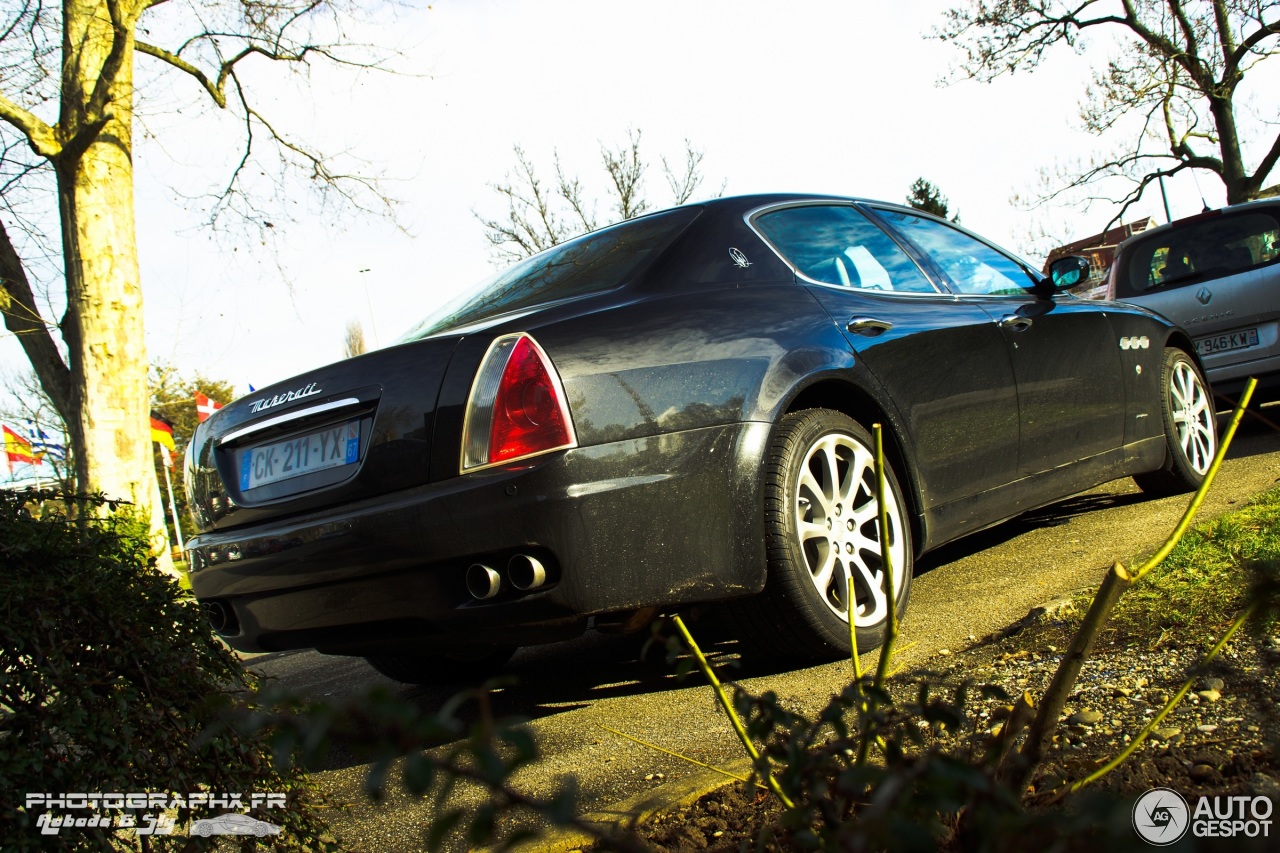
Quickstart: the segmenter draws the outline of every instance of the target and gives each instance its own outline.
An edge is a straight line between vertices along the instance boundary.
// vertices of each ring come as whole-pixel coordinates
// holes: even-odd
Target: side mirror
[[[1049,274],[1054,290],[1063,290],[1082,283],[1088,276],[1090,268],[1090,263],[1088,259],[1078,256],[1066,256],[1055,261],[1050,265]]]

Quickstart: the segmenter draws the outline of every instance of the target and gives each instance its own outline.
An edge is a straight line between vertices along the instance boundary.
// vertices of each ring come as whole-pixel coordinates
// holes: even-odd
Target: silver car
[[[1119,245],[1108,278],[1108,297],[1152,309],[1186,328],[1193,337],[1214,391],[1227,396],[1237,393],[1249,377],[1257,377],[1261,385],[1280,385],[1280,198],[1231,205],[1136,234]]]

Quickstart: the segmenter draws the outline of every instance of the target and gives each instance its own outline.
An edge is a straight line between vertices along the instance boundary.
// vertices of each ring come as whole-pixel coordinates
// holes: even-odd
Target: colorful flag
[[[4,448],[11,473],[13,463],[41,464],[42,460],[35,454],[29,441],[7,425],[1,425],[3,432]]]
[[[31,447],[37,457],[48,457],[57,461],[63,461],[67,459],[66,447],[54,441],[50,435],[32,421],[28,419],[25,423]]]
[[[216,401],[197,391],[195,395],[198,422],[202,423],[210,417],[215,412],[225,405]]]
[[[152,411],[151,416],[151,439],[154,443],[158,443],[172,452],[177,450],[174,441],[172,425]]]

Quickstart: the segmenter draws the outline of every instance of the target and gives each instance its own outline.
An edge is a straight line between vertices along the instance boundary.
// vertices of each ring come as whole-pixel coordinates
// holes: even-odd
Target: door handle
[[[1019,332],[1024,331],[1032,326],[1032,320],[1015,314],[1010,314],[1002,317],[997,321],[997,325],[1003,328],[1009,329],[1015,332]]]
[[[866,316],[853,316],[846,322],[846,329],[850,332],[870,336],[876,336],[892,328],[893,323]]]

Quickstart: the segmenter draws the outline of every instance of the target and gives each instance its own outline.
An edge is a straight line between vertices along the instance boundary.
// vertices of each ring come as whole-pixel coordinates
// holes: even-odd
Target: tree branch
[[[1274,139],[1270,149],[1261,161],[1253,176],[1260,190],[1264,181],[1280,160],[1280,134]]]
[[[1227,69],[1238,69],[1246,56],[1254,50],[1257,46],[1270,37],[1280,35],[1280,18],[1276,21],[1262,26],[1258,30],[1243,39],[1233,52],[1227,58]]]
[[[70,372],[49,331],[49,326],[41,316],[22,263],[4,225],[0,222],[0,311],[3,315],[6,328],[16,335],[45,390],[65,421],[71,412],[72,393]]]
[[[139,41],[135,43],[136,51],[161,60],[186,73],[197,80],[205,89],[220,108],[226,108],[226,101],[225,92],[212,82],[206,74],[197,67],[175,54],[149,43]]]
[[[107,0],[107,8],[111,20],[113,37],[111,46],[96,79],[94,89],[85,106],[86,126],[97,125],[99,129],[105,124],[106,110],[126,55],[126,51],[129,41],[129,31],[134,23],[128,19],[118,0]],[[78,137],[82,129],[77,129]]]
[[[0,95],[0,119],[14,127],[23,134],[36,154],[50,160],[55,159],[62,151],[62,146],[59,142],[54,128],[3,95]]]

